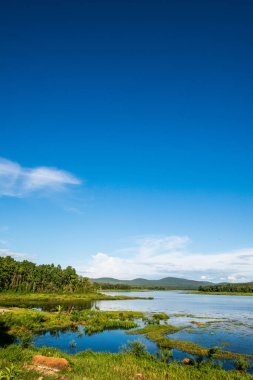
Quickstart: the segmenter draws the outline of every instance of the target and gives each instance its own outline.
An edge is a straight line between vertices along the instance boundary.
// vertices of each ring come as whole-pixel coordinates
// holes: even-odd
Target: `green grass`
[[[10,309],[11,311],[0,314],[0,323],[9,334],[21,337],[25,335],[47,330],[71,328],[75,328],[79,325],[85,326],[87,334],[91,334],[96,332],[100,332],[107,329],[130,329],[138,326],[134,319],[143,318],[144,314],[140,312],[122,311],[109,311],[111,312],[89,310],[66,312],[42,312],[24,309]]]
[[[60,307],[58,312],[42,312],[31,310],[14,308],[0,315],[0,327],[5,334],[18,337],[25,343],[21,346],[13,345],[0,349],[0,379],[7,379],[7,371],[15,373],[17,377],[8,377],[15,379],[36,379],[34,371],[28,372],[24,367],[25,363],[30,364],[33,354],[40,353],[49,356],[65,357],[71,362],[72,371],[66,374],[66,379],[98,380],[102,379],[125,380],[135,379],[135,375],[139,373],[143,374],[143,378],[148,380],[157,379],[203,380],[207,379],[218,380],[222,379],[226,380],[249,379],[253,380],[253,376],[248,376],[234,372],[225,372],[206,365],[198,368],[194,366],[185,367],[175,363],[162,363],[150,355],[143,356],[138,358],[129,352],[117,354],[85,352],[74,355],[68,355],[51,348],[38,349],[28,345],[30,336],[37,332],[58,329],[77,329],[79,324],[85,326],[85,334],[91,334],[110,329],[131,329],[137,326],[136,320],[141,319],[146,320],[143,312],[121,311],[104,311],[90,310],[63,312]],[[130,331],[127,334],[143,334],[157,344],[159,348],[163,350],[175,348],[190,354],[208,357],[210,352],[208,348],[186,341],[170,339],[167,336],[183,329],[188,326],[175,326],[164,324],[149,324],[144,327]],[[220,349],[214,351],[213,358],[222,359],[248,359],[253,360],[253,355],[245,355]],[[152,319],[159,321],[168,319],[168,315],[164,313],[152,314]],[[44,380],[51,377],[43,376]]]
[[[209,295],[219,295],[236,296],[253,296],[253,294],[252,292],[248,293],[244,292],[219,292],[197,291],[188,291],[184,293],[191,294]]]
[[[31,365],[32,357],[36,354],[40,354],[48,356],[63,357],[70,361],[71,371],[60,372],[57,376],[58,379],[62,378],[72,380],[132,380],[136,379],[155,380],[246,380],[252,380],[253,376],[236,371],[226,371],[215,368],[208,364],[204,363],[198,367],[192,366],[184,366],[174,362],[167,364],[157,360],[143,357],[137,357],[133,354],[129,353],[112,354],[106,353],[95,353],[90,351],[86,351],[73,355],[67,355],[55,349],[49,348],[37,349],[39,348],[29,347],[22,350],[20,346],[12,345],[7,348],[0,350],[0,371],[4,371],[12,366],[13,379],[26,380],[32,380],[37,379],[40,375],[32,369],[28,370],[27,366]],[[56,377],[43,375],[43,380],[48,380]]]
[[[17,307],[21,304],[32,302],[31,303],[51,302],[56,303],[66,302],[83,301],[110,300],[140,299],[152,299],[149,297],[143,297],[127,296],[121,295],[113,296],[95,292],[93,293],[58,293],[29,293],[7,292],[0,292],[0,305],[5,306],[12,305],[13,307],[15,302]]]
[[[143,334],[148,338],[156,343],[160,348],[165,349],[173,349],[173,348],[192,354],[207,357],[209,349],[207,348],[191,342],[180,340],[170,339],[164,335],[172,334],[185,328],[187,328],[182,326],[179,327],[167,325],[148,325],[143,328],[128,332],[128,334]],[[241,354],[223,350],[219,350],[215,353],[214,358],[221,359],[235,359],[244,358],[248,359],[253,360],[253,355]]]

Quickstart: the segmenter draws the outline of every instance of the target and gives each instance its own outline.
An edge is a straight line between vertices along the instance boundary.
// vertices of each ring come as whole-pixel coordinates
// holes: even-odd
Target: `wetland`
[[[179,291],[151,292],[135,292],[133,298],[131,292],[114,292],[98,294],[82,297],[77,295],[72,296],[60,296],[52,301],[50,295],[31,295],[20,297],[16,295],[8,296],[1,294],[0,299],[0,307],[6,308],[1,314],[1,350],[15,349],[19,346],[26,350],[55,350],[72,358],[88,350],[99,355],[103,353],[121,355],[125,351],[129,352],[136,343],[144,347],[146,352],[153,358],[159,358],[164,350],[167,350],[167,363],[182,362],[186,357],[193,362],[203,361],[207,362],[213,349],[212,362],[214,366],[220,366],[227,371],[234,368],[236,360],[247,360],[251,366],[253,362],[253,312],[252,297],[238,297],[190,294]],[[247,371],[252,374],[252,367]]]

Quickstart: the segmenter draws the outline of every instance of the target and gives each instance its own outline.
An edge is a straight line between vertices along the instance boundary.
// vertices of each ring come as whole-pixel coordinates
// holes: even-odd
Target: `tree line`
[[[199,287],[199,291],[204,292],[229,292],[248,293],[253,293],[253,282],[248,282],[250,283],[244,283],[230,284],[232,283],[226,284],[218,284],[214,285],[202,286]]]
[[[73,267],[68,266],[63,270],[60,265],[48,264],[37,265],[34,263],[26,260],[22,261],[17,261],[9,256],[5,257],[0,257],[0,291],[8,291],[6,290],[25,292],[44,292],[48,293],[59,292],[64,292],[68,293],[77,292],[91,292],[96,291],[96,284],[92,283],[87,277],[82,277],[78,275]]]

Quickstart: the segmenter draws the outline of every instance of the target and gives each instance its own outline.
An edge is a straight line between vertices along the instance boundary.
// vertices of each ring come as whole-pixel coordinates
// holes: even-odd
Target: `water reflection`
[[[14,343],[15,339],[15,337],[8,333],[8,328],[2,323],[0,323],[0,346],[3,347],[4,347],[10,344]]]
[[[69,312],[73,310],[73,309],[78,310],[94,309],[97,307],[95,301],[88,301],[76,300],[66,301],[62,300],[54,301],[55,300],[45,301],[41,300],[35,301],[22,301],[16,300],[14,301],[4,301],[4,303],[1,303],[1,306],[6,307],[13,307],[28,308],[37,310],[50,311],[57,311],[57,309],[59,305],[62,307],[62,311],[66,311]]]
[[[36,347],[42,347],[44,346],[57,348],[66,353],[72,354],[89,349],[96,352],[110,352],[115,353],[120,351],[122,346],[127,344],[128,341],[140,340],[144,344],[145,344],[149,352],[154,353],[159,351],[156,344],[150,341],[141,335],[127,335],[125,331],[120,329],[116,330],[105,331],[91,335],[85,335],[85,329],[83,326],[79,326],[74,330],[61,330],[57,332],[48,331],[42,334],[35,336],[33,342]]]

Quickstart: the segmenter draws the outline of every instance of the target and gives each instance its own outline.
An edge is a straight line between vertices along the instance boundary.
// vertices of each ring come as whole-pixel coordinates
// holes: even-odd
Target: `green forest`
[[[253,282],[248,282],[250,283],[242,283],[230,284],[232,283],[226,284],[218,284],[214,285],[202,286],[199,287],[199,291],[204,292],[226,292],[231,293],[253,293]]]
[[[68,293],[79,292],[79,293],[96,291],[96,284],[92,283],[87,277],[82,277],[77,274],[75,269],[68,265],[65,269],[62,269],[60,265],[48,264],[36,265],[35,263],[25,260],[20,262],[15,260],[12,257],[8,256],[6,257],[0,257],[0,291],[5,291],[34,292],[32,293],[41,292],[45,293],[64,292]]]

